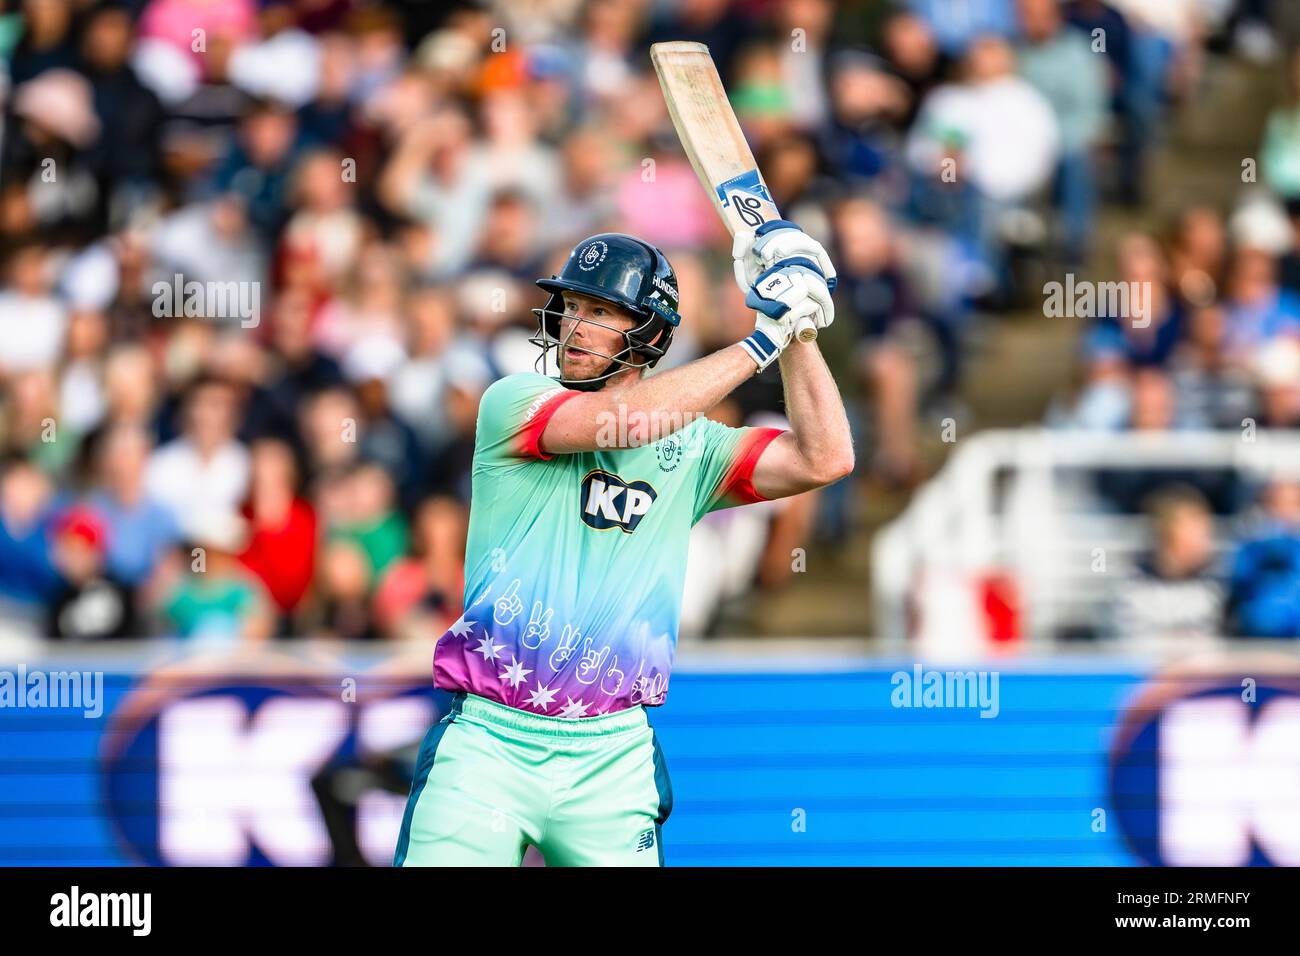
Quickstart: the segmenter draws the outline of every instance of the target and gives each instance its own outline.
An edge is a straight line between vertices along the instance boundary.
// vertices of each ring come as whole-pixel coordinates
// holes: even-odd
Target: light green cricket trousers
[[[671,784],[661,749],[642,705],[591,718],[567,719],[532,714],[476,695],[457,692],[451,710],[428,732],[421,746],[395,855],[394,866],[519,866],[528,844],[539,848],[548,866],[662,866],[661,828],[672,810]]]

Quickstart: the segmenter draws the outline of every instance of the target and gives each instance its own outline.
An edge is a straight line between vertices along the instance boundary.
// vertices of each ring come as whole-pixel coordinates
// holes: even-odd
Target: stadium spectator
[[[1121,295],[1117,300],[1101,302],[1104,285],[1098,285],[1098,308],[1106,310],[1092,324],[1083,340],[1092,379],[1099,380],[1126,374],[1137,368],[1167,366],[1184,333],[1184,310],[1179,300],[1171,294],[1168,285],[1168,267],[1164,254],[1155,240],[1144,234],[1133,234],[1120,241],[1117,254]]]
[[[962,56],[979,37],[990,34],[1011,37],[1016,29],[1014,0],[908,0],[908,8],[928,26],[943,53],[953,58]]]
[[[1255,411],[1254,385],[1248,370],[1233,363],[1226,350],[1225,319],[1223,309],[1215,303],[1191,310],[1184,339],[1178,346],[1171,365],[1171,374],[1179,404],[1189,420],[1208,428],[1239,428]]]
[[[394,482],[382,465],[363,459],[338,477],[337,496],[326,513],[326,539],[330,542],[343,541],[354,545],[366,560],[368,580],[371,588],[405,552],[408,538],[407,525],[396,506]]]
[[[189,534],[201,527],[226,529],[236,516],[248,487],[249,465],[247,448],[235,438],[240,414],[234,387],[228,382],[214,377],[201,377],[190,384],[182,407],[182,435],[153,451],[147,467],[145,482],[150,496],[168,508],[184,533]]]
[[[906,129],[912,125],[923,99],[940,80],[944,65],[933,33],[922,19],[905,11],[889,17],[882,30],[882,48],[891,70],[908,88],[907,107],[898,122],[899,129]]]
[[[24,458],[10,455],[3,463],[3,470],[0,474],[0,597],[16,613],[24,615],[38,611],[58,584],[57,573],[52,563],[50,538],[51,524],[57,508],[53,485],[45,474]]]
[[[104,387],[106,411],[99,427],[117,424],[153,426],[159,403],[158,372],[154,359],[144,346],[126,344],[113,347],[105,358]]]
[[[101,519],[89,508],[83,506],[71,509],[60,516],[53,530],[53,561],[59,575],[59,585],[50,598],[45,637],[82,641],[142,636],[136,620],[133,594],[127,585],[107,573],[104,566],[106,528]]]
[[[1300,199],[1300,48],[1292,52],[1288,66],[1287,95],[1284,101],[1270,113],[1260,149],[1260,172],[1264,181],[1281,197],[1288,200]]]
[[[1130,234],[1120,241],[1117,252],[1119,283],[1095,284],[1096,308],[1102,311],[1089,323],[1080,343],[1086,378],[1084,388],[1063,424],[1088,429],[1114,430],[1124,428],[1133,416],[1135,372],[1146,369],[1168,370],[1175,351],[1184,336],[1184,308],[1167,287],[1167,262],[1157,242],[1146,234]],[[1102,289],[1116,290],[1116,297],[1103,298]],[[1185,412],[1179,418],[1185,424],[1195,424],[1185,418]]]
[[[10,55],[8,69],[11,85],[17,86],[47,70],[74,67],[76,59],[73,26],[74,7],[70,0],[24,0],[21,7],[24,32]]]
[[[319,265],[321,281],[335,285],[348,273],[361,248],[367,224],[354,205],[355,194],[344,177],[346,158],[336,149],[319,148],[305,154],[295,169],[290,186],[295,210],[287,222],[282,235],[283,255],[312,258]]]
[[[390,409],[387,380],[405,360],[405,351],[402,347],[387,339],[371,339],[354,346],[344,361],[344,372],[357,397],[361,414],[359,452],[362,457],[381,465],[395,481],[400,501],[405,509],[412,507],[418,497],[418,486],[426,465],[414,430]]]
[[[462,268],[473,253],[473,247],[463,238],[476,235],[486,211],[493,185],[487,170],[473,150],[470,121],[461,108],[446,103],[430,116],[412,121],[403,133],[379,182],[379,194],[390,210],[429,223],[434,239],[433,261],[429,265],[429,274],[444,277]]]
[[[1255,372],[1259,398],[1259,415],[1257,426],[1265,428],[1288,429],[1300,428],[1300,339],[1293,337],[1278,338],[1263,348],[1257,356]]]
[[[122,221],[129,207],[155,200],[160,190],[162,169],[161,132],[166,115],[157,95],[142,83],[130,63],[133,43],[131,15],[124,6],[106,5],[89,11],[81,46],[85,72],[92,85],[94,108],[102,132],[91,151],[91,164],[100,179],[102,200],[111,205],[102,218],[109,223]]]
[[[18,220],[9,229],[38,229],[46,236],[84,240],[96,232],[102,202],[89,150],[101,135],[100,123],[95,113],[91,85],[84,76],[72,69],[46,69],[13,90],[0,165],[5,199],[15,207],[8,215]]]
[[[774,14],[776,34],[799,39],[782,46],[780,65],[789,102],[800,104],[794,121],[799,128],[810,132],[824,123],[828,112],[828,99],[825,78],[827,70],[828,49],[833,41],[832,29],[836,5],[829,0],[790,0],[775,7]]]
[[[186,536],[189,550],[174,554],[152,591],[159,595],[155,609],[167,633],[186,641],[205,646],[222,647],[265,640],[274,634],[274,611],[259,580],[244,568],[237,556],[246,547],[248,531],[246,523],[237,513],[207,510],[190,523]]]
[[[394,411],[416,433],[425,456],[435,456],[452,437],[452,428],[448,419],[447,392],[453,379],[467,367],[476,368],[484,382],[492,378],[492,371],[480,345],[457,329],[455,303],[445,291],[434,287],[424,287],[413,292],[408,301],[409,339],[407,345],[409,357],[394,373],[389,388]]]
[[[1300,482],[1279,479],[1268,486],[1261,497],[1262,511],[1257,528],[1242,541],[1233,559],[1228,600],[1228,621],[1231,633],[1242,637],[1287,638],[1300,637]]]
[[[250,472],[249,495],[241,510],[241,516],[249,525],[248,543],[239,557],[241,562],[262,581],[279,615],[277,635],[284,636],[292,633],[293,616],[307,595],[315,569],[317,541],[317,524],[314,509],[299,494],[300,475],[292,447],[281,439],[267,437],[254,442],[250,450]]]
[[[100,309],[82,308],[70,313],[63,361],[57,371],[57,401],[63,422],[77,435],[84,435],[92,431],[102,419],[106,411],[103,378],[103,355],[109,344],[109,331],[107,315]]]
[[[1135,87],[1140,77],[1139,68],[1134,62],[1132,29],[1124,16],[1111,4],[1102,0],[1071,0],[1062,7],[1068,23],[1085,33],[1093,51],[1100,44],[1107,63],[1107,100],[1110,112],[1115,121],[1116,175],[1116,193],[1120,202],[1129,205],[1140,205],[1144,194],[1145,176],[1145,159],[1153,132],[1143,120]]]
[[[423,639],[440,633],[457,620],[463,609],[464,576],[463,565],[467,515],[463,503],[448,497],[432,497],[424,500],[417,509],[412,530],[409,554],[390,567],[376,589],[373,606],[376,623],[380,631],[387,637]]]
[[[1082,34],[1064,21],[1058,0],[1017,0],[1020,26],[1024,41],[1017,50],[1017,71],[1049,102],[1055,115],[1060,138],[1060,154],[1056,170],[1055,201],[1062,217],[1064,258],[1068,265],[1082,265],[1088,252],[1088,242],[1092,233],[1096,202],[1095,153],[1105,130],[1107,91],[1105,67]]]
[[[898,162],[900,146],[898,129],[913,107],[913,95],[904,82],[892,75],[884,62],[869,54],[846,50],[832,59],[828,118],[821,135],[821,147],[837,177],[847,182],[870,184],[879,177],[892,171]]]
[[[358,456],[360,409],[353,392],[340,384],[320,390],[304,400],[300,407],[300,429],[309,471],[314,476],[329,471],[335,471],[355,461]]]
[[[923,197],[928,193],[943,192],[942,184],[969,183],[975,192],[957,206],[948,226],[975,249],[993,284],[1004,288],[1009,281],[1004,247],[1014,215],[1037,197],[1047,186],[1060,158],[1060,132],[1049,102],[1027,82],[1016,75],[1013,48],[1002,38],[986,34],[973,41],[962,63],[962,82],[938,86],[925,98],[905,148],[916,186]]]
[[[311,623],[313,633],[344,640],[370,640],[378,636],[375,619],[371,612],[371,592],[374,582],[372,571],[366,555],[355,542],[340,539],[325,544],[320,557],[318,577],[318,601]]]
[[[1178,218],[1168,245],[1170,265],[1170,285],[1182,301],[1188,305],[1197,307],[1211,304],[1223,293],[1228,253],[1226,232],[1222,216],[1212,208],[1197,206],[1184,211]]]
[[[1101,469],[1097,473],[1097,486],[1103,497],[1120,513],[1137,514],[1147,498],[1166,485],[1176,484],[1190,487],[1207,499],[1217,514],[1230,514],[1236,509],[1239,490],[1239,480],[1233,468],[1229,465],[1212,467],[1172,466],[1121,467]],[[1162,369],[1147,367],[1137,371],[1131,376],[1126,427],[1135,432],[1160,433],[1194,426],[1198,423],[1188,421],[1184,410],[1180,408],[1171,377]]]
[[[98,449],[95,459],[97,474],[88,503],[105,525],[105,568],[108,574],[134,588],[144,585],[164,558],[180,541],[180,526],[172,511],[147,491],[145,483],[146,468],[152,446],[149,436],[139,424],[124,423],[112,426],[98,437]]]
[[[851,200],[838,206],[835,216],[839,285],[837,297],[846,319],[853,319],[858,340],[858,367],[871,396],[878,451],[872,468],[885,480],[903,485],[919,480],[920,468],[915,439],[918,383],[915,361],[898,333],[904,323],[921,319],[907,279],[904,275],[886,215],[879,207],[865,200]]]
[[[1154,531],[1154,548],[1137,558],[1134,576],[1123,578],[1117,585],[1113,609],[1113,628],[1128,648],[1188,652],[1202,647],[1221,632],[1225,594],[1222,571],[1216,566],[1212,515],[1203,497],[1192,488],[1174,485],[1155,492],[1144,506]]]
[[[3,431],[3,450],[24,455],[52,476],[60,477],[77,453],[81,438],[69,424],[60,425],[58,418],[58,398],[50,370],[30,369],[11,375],[9,382],[9,397],[0,427]]]
[[[1260,349],[1278,337],[1285,335],[1300,335],[1300,297],[1280,288],[1277,279],[1278,259],[1267,249],[1246,246],[1237,249],[1229,274],[1225,311],[1227,322],[1227,346],[1235,361],[1248,366],[1253,363]]]
[[[237,137],[214,171],[211,187],[216,196],[229,196],[237,200],[262,241],[270,241],[283,228],[292,171],[296,162],[300,140],[296,116],[286,105],[270,99],[258,102],[241,120]]]
[[[23,369],[49,369],[54,366],[63,349],[68,319],[65,306],[52,292],[51,272],[47,247],[30,241],[11,252],[7,272],[7,288],[0,292],[0,375]]]

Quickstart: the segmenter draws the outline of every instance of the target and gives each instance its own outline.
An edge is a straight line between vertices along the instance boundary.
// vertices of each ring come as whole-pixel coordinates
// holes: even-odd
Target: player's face
[[[637,320],[625,311],[607,302],[578,293],[565,292],[563,296],[564,313],[560,320],[560,362],[564,378],[578,380],[595,377],[606,373],[610,358],[623,351],[625,342],[621,332],[635,328]]]

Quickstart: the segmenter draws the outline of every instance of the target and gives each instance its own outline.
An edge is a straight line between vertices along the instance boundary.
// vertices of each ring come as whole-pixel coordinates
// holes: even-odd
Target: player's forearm
[[[547,425],[541,442],[550,453],[568,453],[612,447],[634,447],[654,441],[683,427],[713,407],[757,371],[755,363],[739,345],[733,345],[682,366],[638,380],[624,388],[590,393],[567,402],[558,409]]]
[[[815,485],[828,484],[850,473],[854,466],[854,452],[845,407],[833,377],[817,345],[794,342],[782,354],[780,359],[786,410],[798,455],[808,478]]]

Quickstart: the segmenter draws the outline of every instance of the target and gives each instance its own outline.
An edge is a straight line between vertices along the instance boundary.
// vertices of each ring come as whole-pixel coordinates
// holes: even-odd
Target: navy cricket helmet
[[[531,310],[538,319],[538,334],[529,339],[543,350],[537,362],[543,367],[550,349],[555,347],[560,384],[578,390],[597,390],[605,380],[625,368],[652,368],[667,351],[680,318],[677,311],[679,300],[676,276],[665,255],[654,246],[626,234],[607,233],[590,236],[576,245],[558,276],[537,280],[537,285],[551,294],[544,308]],[[589,379],[565,379],[560,349],[571,345],[560,337],[560,320],[564,313],[563,292],[576,292],[608,302],[632,314],[639,321],[632,329],[618,330],[624,339],[624,348],[612,356],[575,346],[571,347],[611,360],[605,373]],[[614,330],[589,318],[583,321]]]

